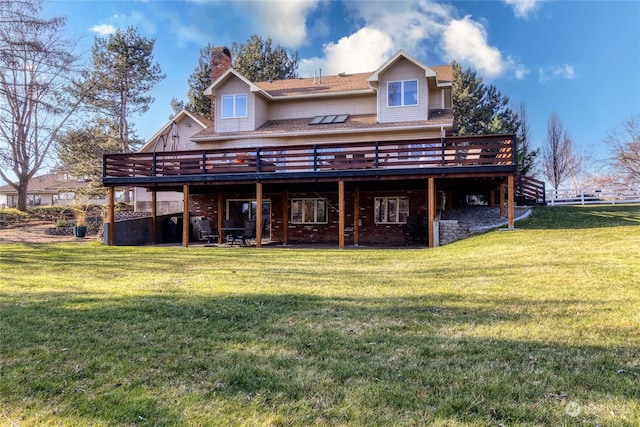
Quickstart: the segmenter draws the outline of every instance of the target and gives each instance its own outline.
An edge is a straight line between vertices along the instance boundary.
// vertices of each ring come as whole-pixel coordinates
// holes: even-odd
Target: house
[[[328,75],[278,81],[250,82],[231,67],[230,53],[222,47],[212,63],[212,84],[204,93],[212,98],[213,113],[211,122],[202,122],[206,127],[189,137],[180,150],[148,150],[137,153],[105,155],[103,183],[112,193],[115,186],[129,185],[145,188],[153,198],[150,242],[158,242],[163,225],[156,218],[158,196],[164,192],[178,192],[183,194],[182,218],[182,244],[188,246],[194,217],[207,219],[224,235],[224,229],[239,229],[248,221],[256,221],[256,246],[266,242],[336,243],[340,248],[350,245],[404,245],[408,234],[431,247],[439,244],[438,212],[468,194],[484,194],[493,202],[499,195],[501,210],[508,199],[508,223],[513,228],[516,172],[514,135],[497,135],[477,137],[452,137],[452,68],[448,66],[429,67],[402,50],[374,71],[368,73]],[[110,244],[118,244],[122,227],[111,215],[105,239]]]
[[[27,192],[27,203],[28,207],[39,206],[67,205],[78,199],[77,192],[78,189],[87,187],[90,184],[88,180],[71,176],[67,172],[58,170],[47,174],[33,177],[29,182]],[[9,184],[0,187],[0,207],[17,207],[18,195],[17,190]],[[91,200],[83,200],[84,203],[106,204],[107,199],[93,199]]]
[[[190,139],[196,134],[212,126],[212,122],[208,119],[187,111],[181,111],[167,123],[140,148],[139,152],[144,153],[184,151],[197,148]],[[164,191],[157,193],[155,204],[156,212],[160,214],[178,212],[183,208],[183,193],[176,191]],[[152,192],[147,188],[137,186],[134,190],[134,203],[136,211],[151,212]]]

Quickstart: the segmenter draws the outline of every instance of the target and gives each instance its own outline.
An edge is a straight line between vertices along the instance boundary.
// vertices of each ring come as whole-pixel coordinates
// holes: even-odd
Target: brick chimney
[[[211,81],[212,83],[216,80],[229,69],[232,65],[231,53],[228,47],[214,47],[212,52],[211,59]],[[215,98],[211,98],[211,120],[214,121],[215,119]]]

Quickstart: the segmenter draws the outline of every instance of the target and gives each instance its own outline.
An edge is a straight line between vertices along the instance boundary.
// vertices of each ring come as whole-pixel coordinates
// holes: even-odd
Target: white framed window
[[[291,201],[291,223],[296,224],[324,224],[328,223],[328,205],[326,199],[318,198],[293,198]]]
[[[407,80],[405,81],[398,81],[388,82],[387,87],[388,97],[388,107],[403,106],[409,106],[418,105],[418,80]]]
[[[408,197],[376,197],[374,203],[374,208],[375,224],[405,224],[409,215],[409,202]]]
[[[247,94],[238,94],[236,95],[222,95],[222,109],[221,116],[223,119],[228,118],[240,118],[247,117]]]

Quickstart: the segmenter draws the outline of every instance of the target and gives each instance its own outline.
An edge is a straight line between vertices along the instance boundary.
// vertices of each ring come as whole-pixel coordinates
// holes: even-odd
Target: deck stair
[[[521,175],[517,175],[516,178],[515,199],[517,203],[530,206],[539,205],[546,205],[545,194],[545,184],[544,182],[531,177]]]

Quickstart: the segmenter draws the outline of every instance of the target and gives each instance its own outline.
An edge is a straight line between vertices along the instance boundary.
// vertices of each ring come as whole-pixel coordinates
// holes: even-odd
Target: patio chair
[[[242,237],[242,242],[243,246],[247,246],[249,240],[255,240],[256,238],[256,222],[254,221],[246,221],[245,223],[243,232]]]
[[[216,231],[212,231],[210,220],[202,219],[198,221],[200,240],[207,240],[205,246],[211,246],[217,241],[219,237],[219,233]]]

